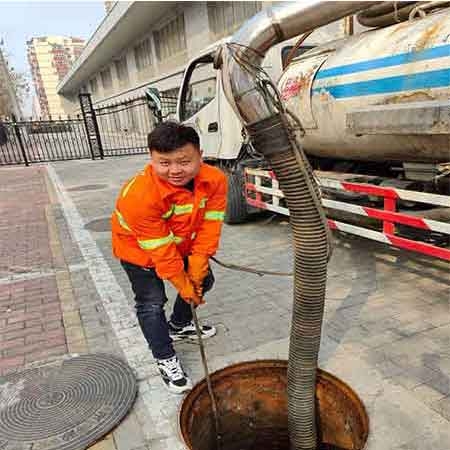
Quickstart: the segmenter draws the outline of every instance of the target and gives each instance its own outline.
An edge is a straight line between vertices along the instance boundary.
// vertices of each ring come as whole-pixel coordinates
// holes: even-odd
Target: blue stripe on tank
[[[405,64],[425,60],[450,56],[450,45],[442,45],[420,51],[404,53],[396,55],[363,61],[356,63],[320,70],[317,74],[315,80],[344,75],[376,69]]]
[[[450,85],[450,69],[443,69],[441,70],[429,71],[412,74],[388,77],[365,81],[355,82],[337,85],[320,87],[312,89],[312,93],[329,92],[335,98],[342,98],[381,94],[421,89],[425,89],[441,87]]]

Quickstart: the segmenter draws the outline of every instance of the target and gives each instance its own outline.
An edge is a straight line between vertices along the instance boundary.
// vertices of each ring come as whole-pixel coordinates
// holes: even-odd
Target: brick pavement
[[[335,235],[336,246],[330,265],[320,365],[348,382],[362,398],[369,412],[371,433],[367,450],[448,450],[450,439],[450,289],[447,264],[349,236]],[[49,198],[43,200],[47,205],[48,235],[51,257],[50,263],[40,265],[40,273],[29,272],[27,280],[17,279],[9,272],[1,275],[10,289],[18,282],[53,280],[61,307],[69,353],[83,348],[90,352],[109,351],[125,358],[136,371],[139,381],[139,396],[131,413],[122,424],[93,448],[99,450],[180,450],[184,448],[177,435],[177,414],[180,398],[167,393],[160,380],[132,313],[132,296],[126,276],[111,254],[109,230],[86,231],[88,222],[108,217],[120,184],[145,164],[145,156],[99,161],[78,161],[56,164],[50,168]],[[288,278],[262,277],[228,271],[214,265],[217,280],[215,288],[207,298],[208,304],[198,312],[201,318],[216,323],[219,331],[216,337],[205,343],[211,369],[215,370],[231,363],[253,359],[287,356],[292,297],[292,281]],[[285,219],[276,219],[269,223],[256,219],[246,224],[225,228],[219,257],[227,261],[263,268],[287,271],[291,270],[292,256],[289,227]],[[176,349],[195,382],[203,377],[198,346],[179,342]],[[174,292],[168,289],[169,298],[174,299]],[[1,315],[0,326],[7,323]],[[96,184],[96,189],[82,189]]]
[[[33,167],[26,170],[22,168],[1,170],[2,182],[0,188],[0,267],[0,375],[22,368],[25,364],[63,355],[67,353],[67,346],[63,323],[63,316],[57,286],[57,277],[50,240],[47,217],[50,201],[45,182],[46,170],[42,167]]]

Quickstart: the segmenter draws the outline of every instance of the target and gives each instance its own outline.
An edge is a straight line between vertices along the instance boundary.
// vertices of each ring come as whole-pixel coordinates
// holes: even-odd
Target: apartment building
[[[85,44],[83,39],[73,37],[57,36],[44,36],[33,38],[27,42],[27,55],[30,66],[34,88],[39,104],[39,109],[43,118],[64,116],[69,112],[66,104],[66,100],[57,94],[57,86],[69,71],[73,64],[81,54]]]
[[[17,97],[13,80],[12,80],[10,71],[7,60],[4,55],[0,48],[0,117],[10,117],[14,114],[18,118],[21,114],[20,107]]]
[[[157,87],[160,91],[176,95],[182,79],[182,74],[187,62],[209,46],[238,29],[242,23],[272,2],[137,2],[114,2],[108,5],[109,12],[87,43],[82,55],[58,86],[58,93],[73,105],[75,111],[78,107],[77,95],[81,92],[91,92],[95,104],[102,104],[140,95],[148,85]]]

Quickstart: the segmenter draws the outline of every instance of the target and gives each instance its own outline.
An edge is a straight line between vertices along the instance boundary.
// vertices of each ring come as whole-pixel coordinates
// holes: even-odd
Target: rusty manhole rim
[[[214,383],[224,378],[246,369],[262,367],[269,369],[274,368],[288,369],[288,360],[270,359],[261,359],[259,360],[253,360],[236,363],[226,366],[215,371],[210,374],[212,386],[214,390]],[[364,423],[366,431],[364,446],[359,450],[367,450],[368,441],[370,436],[369,417],[365,406],[362,400],[356,392],[345,382],[336,376],[325,370],[317,368],[317,374],[324,380],[336,385],[349,397],[353,400]],[[194,403],[206,388],[206,381],[203,377],[187,394],[183,399],[178,409],[178,415],[177,426],[179,435],[185,448],[189,450],[196,450],[191,447],[189,436],[182,431],[188,429],[187,418],[182,417],[187,415],[181,412],[191,410]]]

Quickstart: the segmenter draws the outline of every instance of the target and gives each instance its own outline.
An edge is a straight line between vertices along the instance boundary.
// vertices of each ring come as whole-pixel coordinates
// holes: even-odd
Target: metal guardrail
[[[450,196],[419,192],[389,187],[380,187],[372,184],[349,182],[328,177],[322,172],[318,177],[319,186],[323,189],[329,188],[338,191],[365,194],[383,199],[383,209],[375,208],[352,203],[323,198],[322,203],[324,207],[358,216],[362,216],[374,219],[381,222],[381,231],[328,218],[330,228],[343,232],[353,234],[400,248],[413,251],[448,261],[450,261],[450,249],[418,240],[411,239],[398,235],[396,225],[403,225],[414,229],[439,233],[450,237],[450,223],[425,218],[401,212],[397,212],[398,208],[398,201],[416,202],[434,206],[450,208]],[[246,199],[248,204],[255,207],[272,211],[285,215],[289,215],[289,210],[280,201],[284,196],[272,171],[246,168]]]

